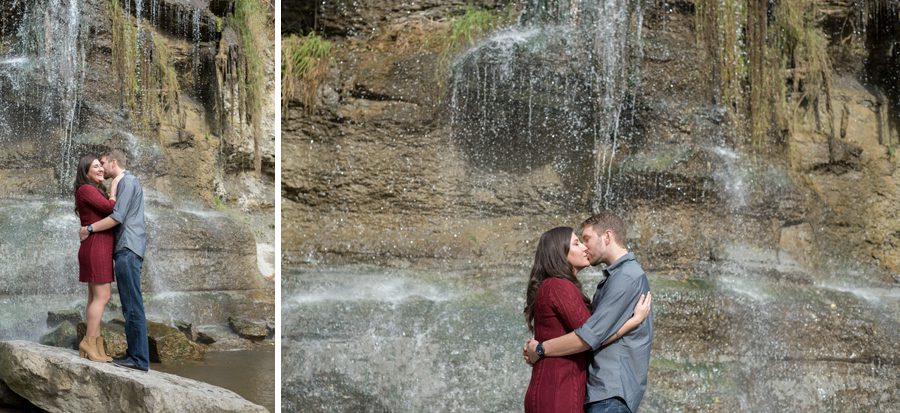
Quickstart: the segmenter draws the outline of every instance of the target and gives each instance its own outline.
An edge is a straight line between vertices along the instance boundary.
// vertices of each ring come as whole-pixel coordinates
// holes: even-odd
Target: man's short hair
[[[608,229],[613,233],[613,238],[620,247],[627,248],[625,242],[627,234],[624,222],[619,216],[612,212],[607,210],[603,210],[593,215],[582,223],[582,228],[589,226],[591,226],[596,233],[600,234]]]
[[[112,149],[103,152],[100,157],[115,160],[120,168],[125,169],[127,160],[126,155],[124,151],[119,149]]]

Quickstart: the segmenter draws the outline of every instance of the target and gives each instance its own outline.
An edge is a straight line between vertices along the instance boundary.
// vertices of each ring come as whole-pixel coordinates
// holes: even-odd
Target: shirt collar
[[[625,262],[635,260],[635,256],[632,252],[628,252],[617,260],[611,264],[605,270],[609,272],[615,271],[619,267]]]

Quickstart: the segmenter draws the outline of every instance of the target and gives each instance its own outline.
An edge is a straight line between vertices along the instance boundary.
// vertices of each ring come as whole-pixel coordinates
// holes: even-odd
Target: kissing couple
[[[535,336],[523,347],[523,357],[532,367],[532,375],[525,397],[525,413],[567,412],[612,413],[636,412],[646,389],[652,337],[651,295],[647,276],[625,244],[626,230],[623,220],[611,211],[601,211],[581,223],[581,240],[571,227],[558,227],[541,234],[527,286],[524,312],[527,324]],[[585,267],[605,264],[604,278],[598,285],[591,300],[584,294],[577,273]]]

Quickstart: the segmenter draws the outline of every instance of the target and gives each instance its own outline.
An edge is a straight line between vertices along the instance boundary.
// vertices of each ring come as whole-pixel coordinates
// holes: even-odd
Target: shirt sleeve
[[[133,202],[132,200],[134,196],[134,183],[131,177],[127,176],[122,178],[118,184],[117,195],[117,200],[113,212],[108,216],[119,223],[123,223],[125,217]]]
[[[90,185],[82,185],[78,190],[80,197],[87,206],[97,211],[102,215],[108,215],[112,213],[115,205],[115,201],[108,199],[101,193],[99,189]]]
[[[599,349],[602,343],[619,329],[630,317],[633,313],[633,309],[640,295],[639,283],[635,279],[624,274],[618,274],[608,279],[598,299],[601,305],[596,310],[580,328],[576,329],[575,333],[595,350]]]
[[[551,307],[556,315],[561,321],[566,331],[572,331],[580,326],[589,318],[590,313],[583,300],[581,293],[574,283],[560,279],[549,279],[553,281],[552,288],[548,292],[551,298]]]

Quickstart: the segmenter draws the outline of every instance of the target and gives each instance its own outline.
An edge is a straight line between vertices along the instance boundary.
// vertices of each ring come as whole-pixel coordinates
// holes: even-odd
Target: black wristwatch
[[[93,232],[93,229],[92,224],[89,224],[86,228],[87,232],[90,234],[94,233]]]
[[[545,354],[543,344],[543,342],[539,342],[536,347],[536,349],[535,351],[539,359],[544,358]]]

